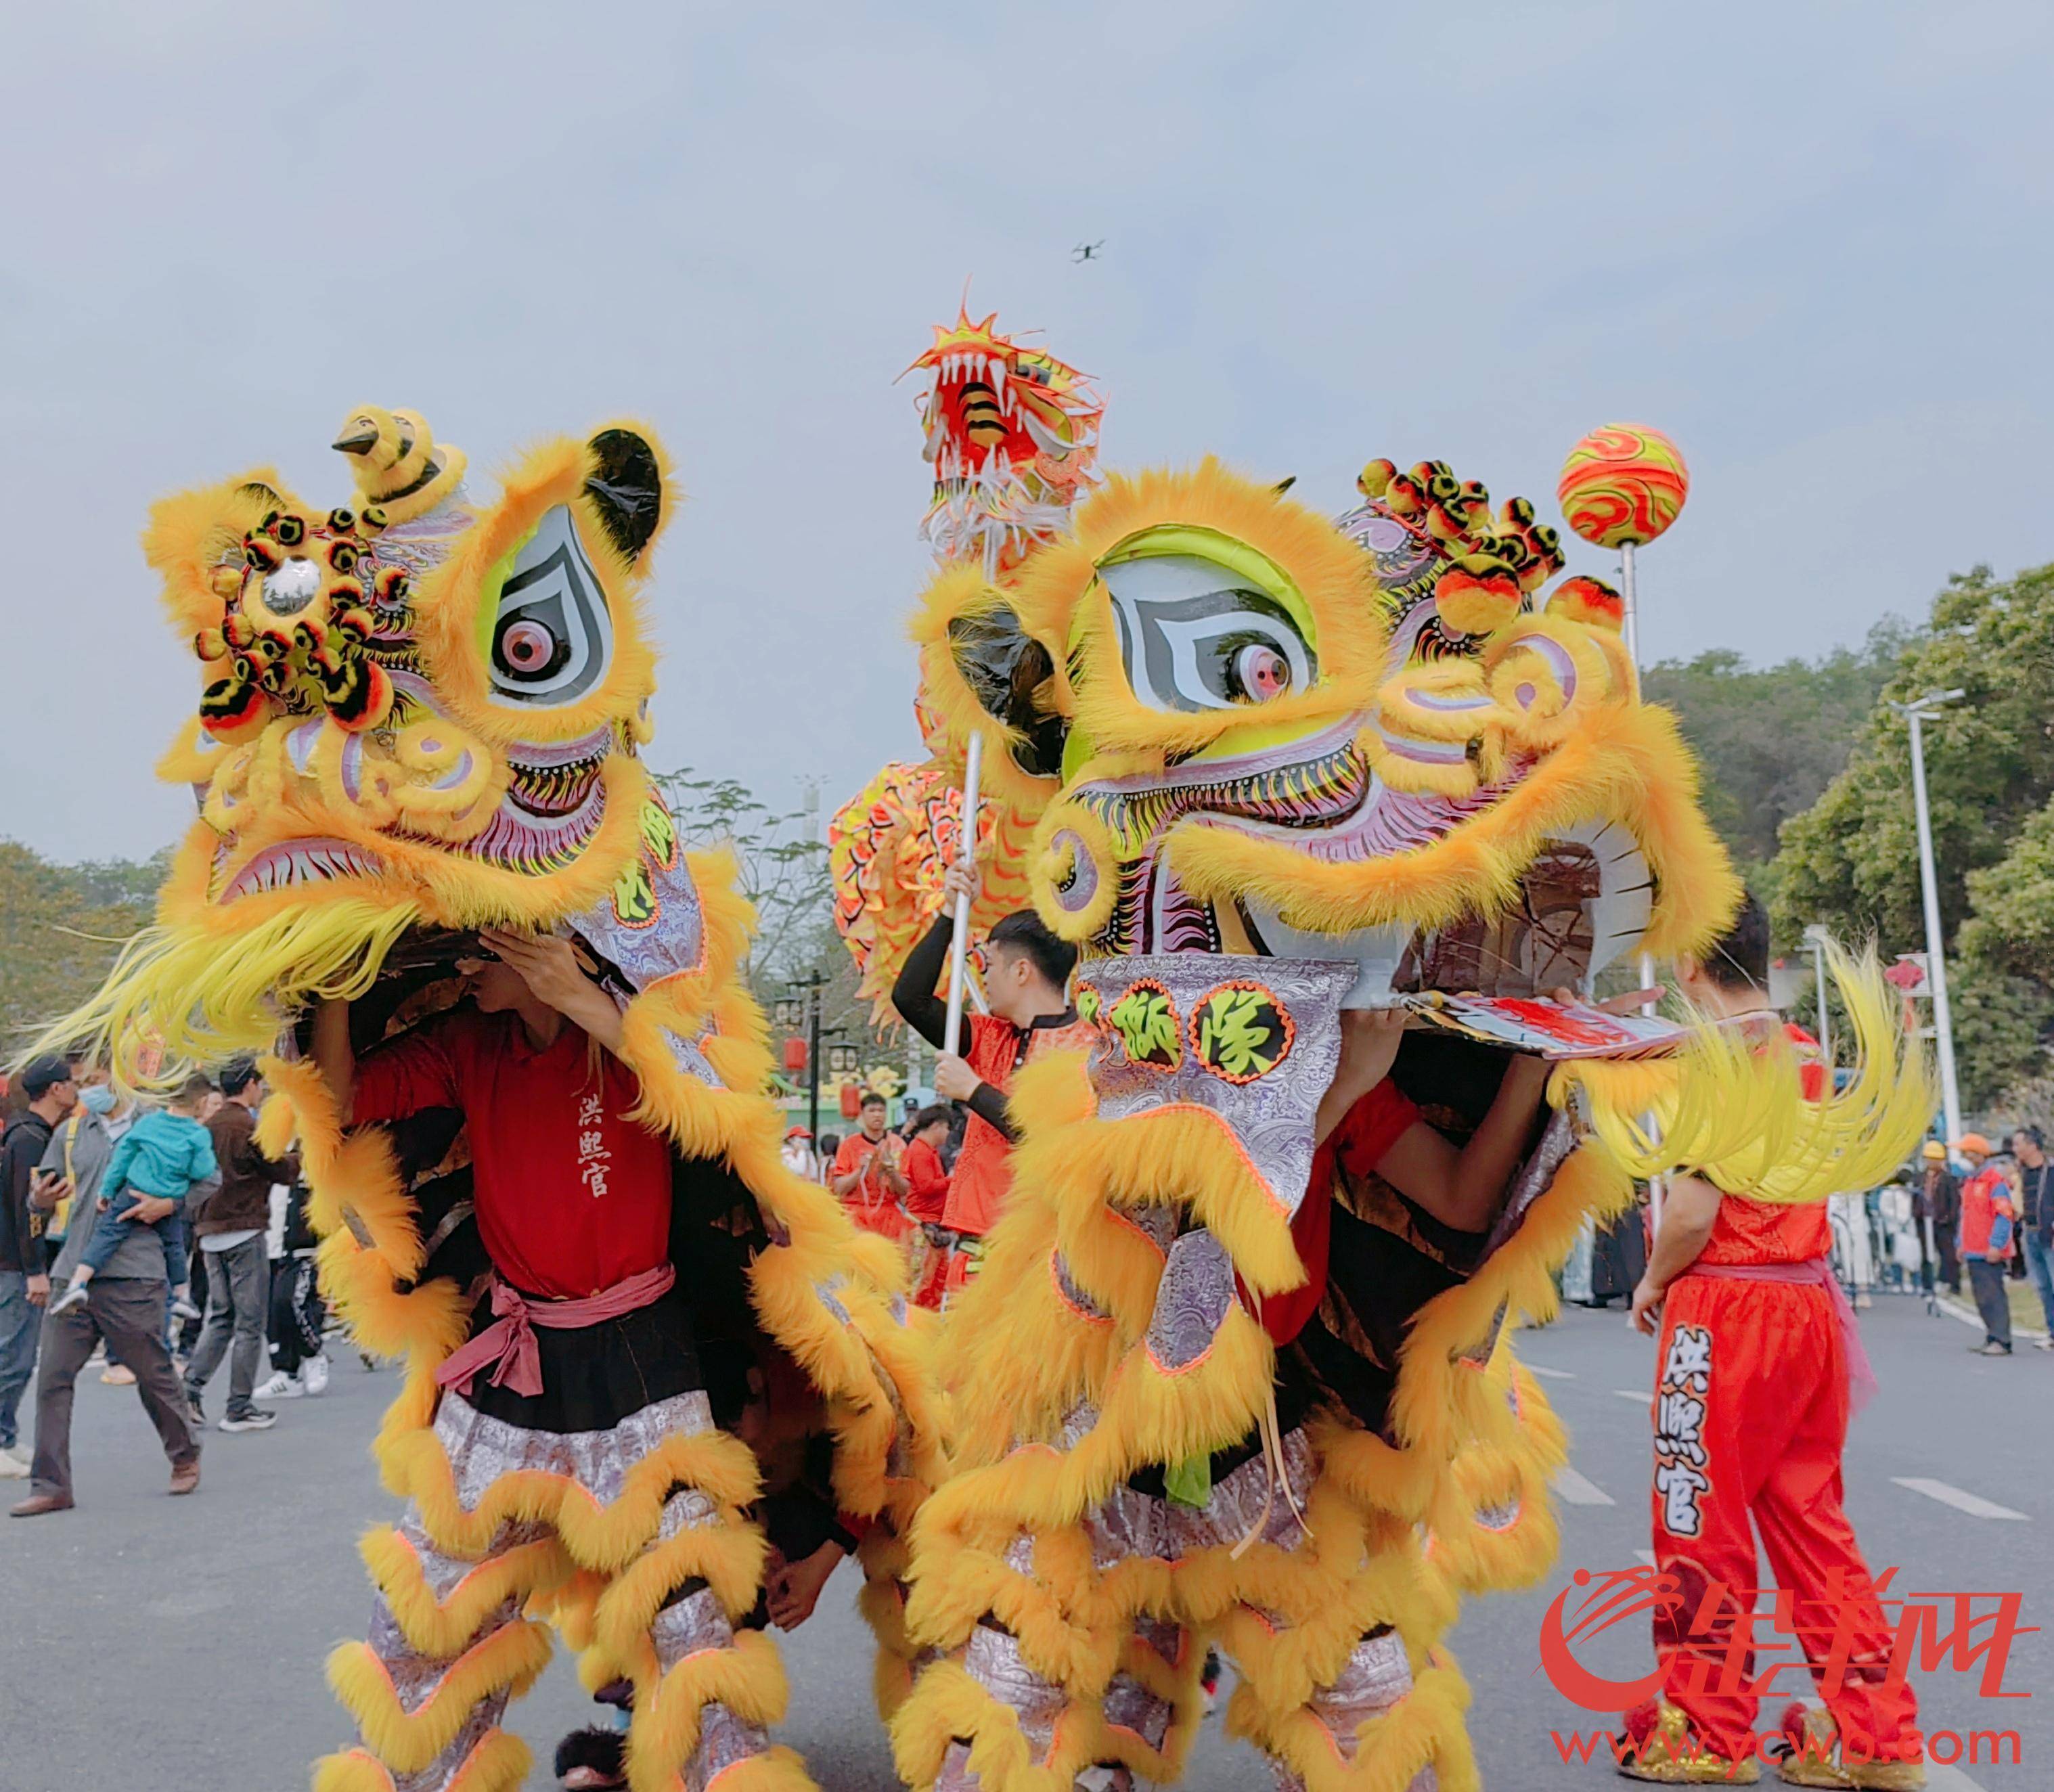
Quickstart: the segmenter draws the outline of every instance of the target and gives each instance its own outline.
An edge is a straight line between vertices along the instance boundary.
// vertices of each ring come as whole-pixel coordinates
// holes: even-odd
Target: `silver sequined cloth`
[[[672,1436],[701,1434],[713,1428],[710,1401],[703,1390],[682,1393],[643,1408],[608,1430],[559,1433],[525,1428],[480,1413],[452,1389],[443,1393],[434,1428],[452,1469],[458,1500],[466,1512],[474,1511],[486,1492],[503,1475],[520,1471],[540,1471],[574,1480],[604,1506],[618,1499],[629,1471]]]
[[[1227,1122],[1281,1212],[1293,1213],[1306,1191],[1313,1153],[1313,1116],[1340,1062],[1340,1003],[1359,977],[1359,967],[1352,963],[1194,953],[1131,956],[1092,962],[1079,973],[1079,988],[1096,999],[1100,1037],[1092,1055],[1090,1073],[1101,1119],[1124,1119],[1173,1102],[1210,1108]],[[1238,1083],[1208,1067],[1199,1050],[1194,1018],[1229,984],[1259,983],[1262,996],[1289,1020],[1289,1048],[1265,1052],[1274,1065]],[[1163,1040],[1158,1055],[1171,1062],[1135,1061],[1109,1017],[1138,985],[1150,997],[1160,992],[1175,1023],[1175,1046]]]
[[[1172,1244],[1159,1285],[1146,1342],[1148,1356],[1158,1369],[1170,1373],[1187,1368],[1206,1352],[1236,1301],[1235,1271],[1225,1248],[1212,1233],[1201,1228],[1186,1233]]]
[[[962,1652],[962,1665],[975,1680],[1016,1714],[1022,1735],[1037,1765],[1045,1759],[1053,1740],[1055,1726],[1067,1700],[1062,1689],[1037,1673],[1024,1660],[1017,1639],[990,1625],[980,1623],[974,1630]]]

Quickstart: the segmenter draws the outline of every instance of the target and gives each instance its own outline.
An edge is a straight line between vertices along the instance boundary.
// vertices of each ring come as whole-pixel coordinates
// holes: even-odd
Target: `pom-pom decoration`
[[[1580,538],[1603,548],[1647,544],[1658,538],[1673,524],[1683,506],[1688,491],[1688,470],[1674,442],[1659,431],[1640,425],[1612,424],[1592,430],[1572,446],[1560,473],[1556,494],[1569,527]]]

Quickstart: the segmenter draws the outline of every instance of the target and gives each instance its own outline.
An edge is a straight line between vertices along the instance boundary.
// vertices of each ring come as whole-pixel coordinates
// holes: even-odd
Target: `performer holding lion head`
[[[323,1792],[487,1792],[522,1780],[528,1753],[500,1719],[549,1658],[551,1622],[578,1651],[586,1684],[633,1707],[624,1762],[583,1760],[580,1782],[743,1791],[812,1785],[797,1755],[769,1742],[787,1694],[762,1617],[803,1617],[836,1555],[931,1471],[933,1450],[891,1263],[825,1193],[781,1165],[762,1023],[738,973],[751,919],[726,855],[689,852],[642,764],[655,666],[638,604],[675,493],[654,436],[629,423],[544,444],[514,467],[494,502],[466,497],[463,460],[411,413],[366,407],[342,431],[358,489],[333,509],[306,504],[266,470],[160,504],[145,541],[173,618],[205,666],[199,712],[163,764],[201,805],[147,930],[92,1000],[49,1036],[108,1050],[120,1075],[273,1047],[265,1136],[300,1136],[325,1287],[363,1347],[406,1363],[376,1452],[406,1516],[363,1545],[379,1596],[369,1641],[337,1649],[329,1672],[364,1741],[317,1770]]]

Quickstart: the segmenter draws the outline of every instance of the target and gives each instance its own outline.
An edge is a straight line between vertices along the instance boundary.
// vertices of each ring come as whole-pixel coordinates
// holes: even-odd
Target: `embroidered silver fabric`
[[[668,1542],[688,1530],[707,1527],[718,1521],[718,1509],[709,1496],[695,1488],[679,1488],[667,1500],[659,1518],[657,1535],[659,1541]]]
[[[1109,1317],[1108,1311],[1074,1281],[1069,1271],[1066,1259],[1060,1249],[1051,1252],[1052,1271],[1062,1298],[1080,1312],[1092,1319],[1100,1320]]]
[[[1113,1489],[1100,1505],[1086,1513],[1083,1523],[1091,1544],[1095,1569],[1102,1573],[1122,1560],[1139,1558],[1165,1558],[1170,1550],[1169,1503],[1123,1485]]]
[[[969,1748],[966,1743],[953,1741],[946,1750],[942,1767],[935,1782],[935,1792],[982,1792],[980,1778],[968,1767]]]
[[[1266,1497],[1269,1508],[1257,1539],[1288,1549],[1299,1546],[1306,1535],[1280,1485],[1270,1498],[1271,1473],[1266,1456],[1258,1454],[1214,1484],[1206,1507],[1198,1512],[1166,1502],[1171,1560],[1182,1560],[1198,1550],[1240,1542],[1262,1517]],[[1291,1495],[1302,1511],[1318,1472],[1318,1456],[1304,1428],[1298,1427],[1282,1439],[1283,1472]]]
[[[1032,1535],[1024,1530],[1017,1532],[1004,1552],[1002,1559],[1008,1568],[1021,1575],[1032,1575],[1033,1564],[1034,1542]]]
[[[1103,1028],[1089,1064],[1100,1118],[1118,1121],[1174,1102],[1202,1106],[1221,1115],[1238,1140],[1273,1201],[1286,1216],[1295,1212],[1305,1193],[1313,1154],[1312,1120],[1340,1059],[1340,1004],[1359,976],[1359,966],[1348,963],[1202,953],[1144,954],[1096,961],[1079,972],[1079,986],[1093,990],[1107,1014],[1136,979],[1151,978],[1168,992],[1179,1024],[1177,1063],[1167,1070],[1131,1063],[1109,1024]],[[1222,984],[1241,979],[1259,980],[1295,1024],[1291,1048],[1273,1069],[1247,1083],[1232,1083],[1205,1067],[1190,1046],[1188,1023],[1198,1002]]]
[[[1316,1691],[1307,1708],[1328,1731],[1343,1759],[1352,1761],[1359,1750],[1358,1726],[1391,1709],[1411,1692],[1414,1683],[1403,1645],[1395,1632],[1387,1631],[1359,1641],[1332,1684]]]
[[[845,1284],[845,1277],[837,1273],[825,1281],[814,1283],[814,1292],[821,1303],[840,1324],[850,1324],[850,1315],[847,1308],[838,1297],[839,1291]]]
[[[368,1643],[389,1675],[401,1708],[411,1715],[427,1702],[445,1677],[454,1657],[438,1657],[423,1653],[406,1637],[388,1604],[381,1597],[375,1605]],[[511,1596],[490,1613],[463,1646],[467,1650],[514,1621],[518,1614],[520,1599]]]
[[[475,1707],[450,1745],[430,1765],[412,1774],[392,1774],[394,1792],[443,1792],[458,1780],[474,1748],[498,1726],[510,1699],[507,1692],[503,1689],[487,1697]]]
[[[510,1522],[501,1527],[482,1554],[474,1558],[460,1558],[444,1552],[429,1536],[415,1508],[411,1504],[398,1529],[402,1540],[410,1547],[420,1565],[425,1582],[438,1602],[444,1601],[459,1582],[481,1563],[546,1535],[549,1527],[539,1523]]]
[[[651,1635],[661,1672],[667,1672],[680,1661],[702,1651],[731,1647],[734,1634],[724,1609],[710,1588],[703,1588],[683,1600],[659,1609],[651,1626]]]
[[[454,1389],[443,1390],[434,1428],[451,1468],[458,1503],[467,1512],[473,1511],[491,1485],[510,1472],[541,1471],[574,1480],[604,1506],[618,1499],[628,1473],[672,1435],[695,1435],[713,1429],[710,1400],[702,1389],[681,1393],[647,1406],[608,1430],[559,1433],[525,1428],[481,1414]]]
[[[980,1623],[973,1631],[962,1656],[962,1666],[988,1693],[1013,1711],[1037,1766],[1045,1759],[1053,1741],[1055,1726],[1067,1700],[1061,1688],[1038,1675],[1025,1663],[1016,1638],[989,1625]]]
[[[1479,1264],[1500,1249],[1519,1230],[1533,1204],[1550,1186],[1563,1164],[1578,1146],[1577,1126],[1567,1110],[1553,1112],[1535,1149],[1513,1177],[1507,1199],[1493,1226]]]
[[[1493,1532],[1501,1532],[1509,1530],[1518,1522],[1522,1509],[1522,1501],[1515,1498],[1510,1500],[1481,1507],[1476,1512],[1476,1522],[1482,1527]]]
[[[571,926],[627,978],[638,993],[665,977],[698,968],[702,954],[704,932],[702,905],[679,844],[671,869],[652,868],[652,886],[659,912],[652,923],[638,928],[628,926],[618,918],[610,894],[588,911],[571,921]]]
[[[767,1733],[760,1727],[745,1723],[721,1703],[710,1702],[700,1708],[700,1739],[684,1770],[683,1781],[689,1792],[705,1792],[721,1774],[742,1762],[766,1752],[769,1745]]]
[[[1234,1269],[1225,1248],[1210,1232],[1202,1228],[1185,1233],[1172,1244],[1159,1285],[1146,1342],[1148,1355],[1158,1370],[1172,1373],[1188,1366],[1208,1350],[1236,1299]]]
[[[1103,1708],[1106,1722],[1139,1736],[1151,1749],[1160,1750],[1175,1713],[1172,1705],[1153,1694],[1132,1676],[1117,1672],[1108,1684]]]
[[[1126,1221],[1143,1233],[1165,1256],[1176,1235],[1179,1216],[1176,1208],[1164,1202],[1146,1202],[1133,1205],[1114,1207],[1115,1216]]]
[[[1169,1666],[1174,1667],[1182,1659],[1186,1635],[1182,1626],[1164,1619],[1143,1616],[1135,1619],[1132,1630],[1135,1638]]]
[[[672,1029],[663,1028],[664,1040],[677,1066],[683,1074],[718,1090],[726,1087],[702,1049],[704,1042],[712,1036],[713,1029],[709,1026],[694,1039],[688,1039]]]
[[[1501,1299],[1483,1335],[1455,1354],[1455,1360],[1466,1361],[1480,1368],[1488,1362],[1495,1349],[1507,1315],[1509,1303]]]

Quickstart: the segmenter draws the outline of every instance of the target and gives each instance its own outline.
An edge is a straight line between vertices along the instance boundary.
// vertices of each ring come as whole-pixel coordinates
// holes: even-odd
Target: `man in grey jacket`
[[[93,1278],[85,1303],[45,1318],[41,1342],[31,1494],[10,1511],[14,1517],[33,1517],[73,1507],[70,1429],[75,1381],[98,1340],[105,1340],[109,1357],[129,1366],[136,1374],[137,1390],[171,1465],[171,1494],[190,1494],[199,1483],[199,1445],[166,1338],[167,1288],[162,1249],[153,1224],[172,1210],[171,1202],[145,1197],[129,1212],[130,1230],[104,1270]],[[50,1268],[55,1285],[67,1283],[92,1230],[92,1216],[113,1144],[106,1125],[90,1107],[61,1123],[51,1141],[32,1201],[47,1210],[68,1197],[71,1204],[65,1244]]]

